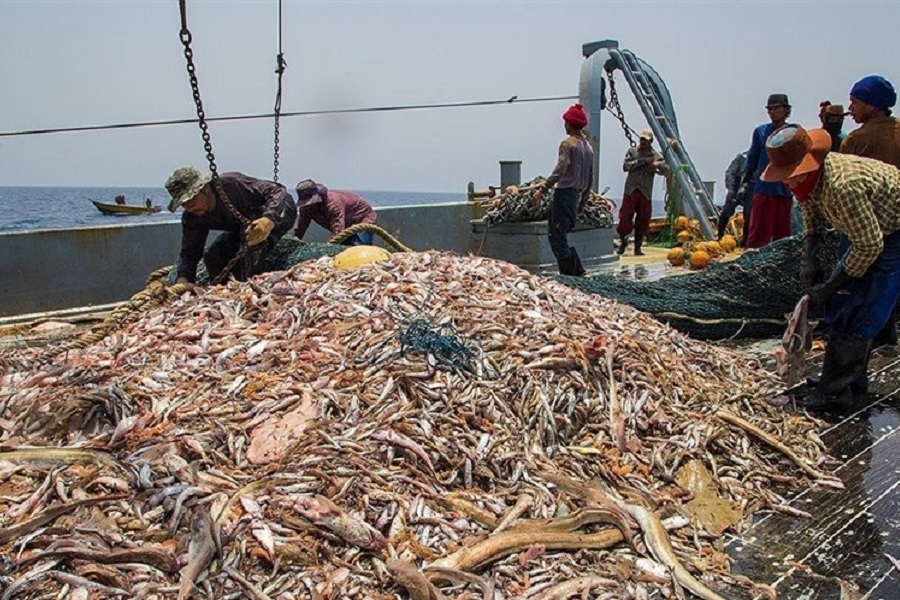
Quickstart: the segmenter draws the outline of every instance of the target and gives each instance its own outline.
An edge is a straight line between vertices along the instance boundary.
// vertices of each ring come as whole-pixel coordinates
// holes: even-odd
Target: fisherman
[[[375,223],[377,217],[373,207],[359,195],[349,191],[331,189],[310,179],[306,179],[298,183],[296,187],[298,212],[298,218],[294,233],[297,237],[302,239],[310,225],[313,221],[329,231],[333,236],[354,225],[362,223]],[[373,234],[367,231],[359,231],[342,242],[342,246],[373,245]]]
[[[787,95],[780,93],[773,93],[768,98],[766,106],[770,121],[754,129],[741,186],[746,190],[752,190],[751,197],[752,220],[749,224],[745,223],[745,229],[749,228],[745,238],[747,248],[760,248],[773,241],[789,236],[791,232],[791,214],[793,202],[792,195],[786,186],[779,182],[763,182],[759,177],[768,164],[768,158],[764,148],[766,140],[774,131],[784,126],[791,113],[791,107]]]
[[[849,112],[854,121],[860,124],[859,128],[847,135],[841,146],[841,152],[877,159],[900,168],[900,120],[891,116],[891,109],[896,103],[897,95],[891,83],[879,75],[869,75],[856,82],[850,92]]]
[[[891,116],[891,108],[896,104],[897,96],[893,86],[889,81],[878,75],[869,75],[856,82],[851,89],[850,94],[849,115],[861,126],[846,137],[840,148],[841,152],[879,160],[900,168],[900,120]],[[896,328],[896,307],[881,332],[874,338],[873,347],[897,344],[898,340]],[[844,238],[838,252],[847,249]]]
[[[810,272],[816,250],[827,223],[850,240],[849,247],[826,282],[807,288],[811,304],[827,305],[828,334],[822,374],[810,395],[798,401],[798,405],[813,410],[850,408],[854,394],[867,392],[867,367],[873,339],[884,326],[900,295],[900,170],[877,160],[829,151],[831,144],[830,135],[822,129],[807,131],[795,124],[776,131],[767,139],[766,148],[770,163],[760,177],[766,182],[784,182],[799,201],[803,214],[805,241],[801,264],[802,276]]]
[[[185,166],[174,171],[164,185],[172,198],[167,208],[172,212],[183,206],[182,225],[182,243],[177,272],[177,283],[195,283],[198,262],[202,258],[209,274],[210,280],[214,280],[240,250],[243,242],[242,233],[246,235],[246,242],[251,248],[247,261],[241,260],[233,267],[231,273],[237,279],[242,281],[259,272],[262,259],[293,226],[297,215],[294,202],[284,186],[274,182],[253,178],[238,172],[224,173],[218,177],[226,197],[220,200],[216,195],[212,173],[201,174],[195,167]],[[208,235],[211,230],[224,231],[212,243],[204,252]]]
[[[145,200],[145,206],[148,208],[152,208],[152,202],[150,197],[147,197]]]
[[[576,249],[569,245],[567,235],[575,226],[578,213],[583,209],[590,196],[593,173],[593,162],[594,152],[583,130],[588,124],[587,114],[581,104],[577,103],[569,107],[562,116],[567,137],[559,144],[557,164],[545,182],[532,193],[532,201],[539,206],[544,194],[553,187],[553,195],[550,203],[548,223],[548,236],[551,249],[557,261],[560,274],[579,277],[586,273]]]
[[[124,205],[126,204],[126,200],[124,195],[116,195],[114,199],[116,204],[119,205]]]
[[[623,255],[628,244],[627,236],[634,230],[634,256],[643,256],[641,247],[649,228],[652,210],[651,201],[654,175],[659,174],[664,176],[669,173],[663,158],[652,148],[653,134],[650,129],[644,129],[639,134],[639,142],[636,147],[632,146],[627,150],[623,163],[623,171],[627,172],[617,231],[620,237],[620,242],[617,254]]]
[[[831,138],[831,151],[840,151],[841,144],[846,136],[842,129],[846,114],[842,105],[832,103],[827,100],[820,103],[819,118],[823,128],[828,132]]]
[[[736,155],[729,165],[725,173],[725,184],[726,192],[725,203],[719,215],[718,222],[718,240],[725,235],[726,228],[738,205],[742,206],[744,216],[745,232],[749,219],[749,199],[746,189],[741,190],[741,185],[747,154],[747,150]]]

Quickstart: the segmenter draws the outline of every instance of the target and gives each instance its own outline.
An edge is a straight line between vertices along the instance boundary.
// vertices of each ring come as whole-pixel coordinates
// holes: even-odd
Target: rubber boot
[[[887,321],[881,331],[877,334],[873,340],[873,347],[888,346],[895,346],[898,342],[896,323],[896,306],[892,311]]]
[[[860,395],[867,391],[867,369],[872,340],[851,334],[831,333],[827,342],[821,378],[811,393],[805,398],[797,400],[797,405],[810,410],[847,410],[851,408],[854,394]]]
[[[620,235],[620,244],[617,250],[617,254],[622,255],[623,255],[627,246],[627,236],[625,235]]]
[[[717,224],[718,228],[717,235],[717,240],[721,240],[725,233],[727,226],[728,222],[728,218],[726,218],[726,214],[723,210],[719,216]]]
[[[574,276],[579,277],[585,277],[586,271],[575,248],[571,246],[571,253],[574,275]]]
[[[634,253],[635,256],[643,256],[644,254],[641,249],[642,244],[644,235],[640,234],[635,234],[634,242],[635,246]]]
[[[575,261],[571,256],[563,259],[557,259],[558,265],[559,274],[567,276],[575,276],[576,270],[575,265]]]

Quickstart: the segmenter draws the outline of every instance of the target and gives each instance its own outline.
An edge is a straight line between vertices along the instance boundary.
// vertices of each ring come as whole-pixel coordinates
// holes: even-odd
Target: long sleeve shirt
[[[306,205],[300,208],[295,233],[298,238],[302,238],[313,221],[334,235],[353,225],[361,223],[376,223],[376,213],[370,204],[357,194],[348,191],[329,189],[323,201]]]
[[[589,194],[593,176],[593,149],[587,139],[582,135],[569,135],[559,146],[557,163],[546,183],[547,188],[554,187],[562,189],[574,188],[584,197]]]
[[[669,171],[661,156],[651,147],[643,149],[639,145],[627,149],[623,164],[623,171],[627,172],[624,191],[625,197],[635,190],[639,190],[647,200],[652,200],[653,179],[656,174],[667,175]],[[652,164],[646,164],[647,159],[652,159]]]
[[[731,162],[727,168],[725,174],[725,190],[732,196],[736,196],[739,190],[744,172],[744,167],[746,160],[747,152],[741,152]]]
[[[829,153],[824,160],[824,167],[819,180],[806,201],[800,202],[806,235],[822,235],[827,223],[848,237],[851,246],[844,262],[844,268],[847,274],[853,277],[861,277],[883,251],[883,237],[900,229],[900,169],[877,160],[840,153]]]
[[[297,211],[292,198],[284,186],[274,182],[257,179],[237,172],[222,173],[219,178],[229,201],[240,214],[251,221],[266,216],[274,222],[273,235],[282,235],[288,231],[296,219]],[[208,235],[211,230],[216,230],[240,233],[244,228],[244,224],[233,215],[223,202],[216,201],[210,213],[200,216],[187,212],[182,214],[182,242],[177,276],[186,278],[191,282],[195,282],[197,266],[203,255]]]
[[[870,158],[882,161],[900,168],[900,120],[894,117],[884,116],[878,116],[867,121],[858,128],[846,136],[841,144],[840,152]]]
[[[792,198],[792,194],[785,184],[781,182],[765,182],[760,179],[761,172],[769,165],[768,153],[764,150],[767,138],[776,130],[774,123],[766,123],[754,129],[752,136],[750,149],[748,151],[744,174],[749,173],[755,182],[753,189],[753,194],[759,194]]]

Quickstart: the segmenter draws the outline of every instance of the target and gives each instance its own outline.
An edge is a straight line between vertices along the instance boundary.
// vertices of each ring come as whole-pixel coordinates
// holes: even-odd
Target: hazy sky
[[[849,87],[859,78],[874,71],[900,84],[896,44],[900,2],[606,1],[571,2],[399,1],[314,2],[283,0],[283,46],[288,65],[284,80],[283,111],[505,99],[577,94],[582,43],[613,38],[657,69],[672,93],[684,143],[704,179],[717,180],[717,197],[721,197],[723,172],[734,154],[748,146],[752,128],[766,120],[764,104],[769,92],[787,92],[794,107],[792,121],[816,126],[819,100],[827,99],[846,105]],[[178,0],[54,1],[0,0],[0,132],[138,121],[195,117],[179,36]],[[290,187],[307,176],[339,189],[463,192],[469,179],[479,187],[499,181],[498,160],[522,160],[522,179],[550,173],[563,132],[560,116],[570,103],[558,102],[343,116],[309,116],[284,119],[281,131],[281,181]],[[0,138],[0,185],[161,186],[172,169],[184,164],[206,165],[197,125],[176,125],[141,129]],[[207,115],[220,116],[271,112],[274,103],[278,0],[188,1],[188,21]],[[272,177],[272,121],[211,124],[211,132],[220,171],[237,170],[263,178]],[[621,162],[627,144],[616,121],[604,114],[601,136],[601,184],[621,195]],[[645,126],[640,112],[626,91],[625,113],[635,130]],[[627,88],[620,72],[617,79],[623,91]]]

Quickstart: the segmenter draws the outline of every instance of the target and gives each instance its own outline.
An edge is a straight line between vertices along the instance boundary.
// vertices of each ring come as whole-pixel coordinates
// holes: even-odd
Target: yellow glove
[[[258,245],[267,239],[274,227],[274,223],[269,217],[262,217],[252,222],[247,231],[247,243],[251,246]]]

